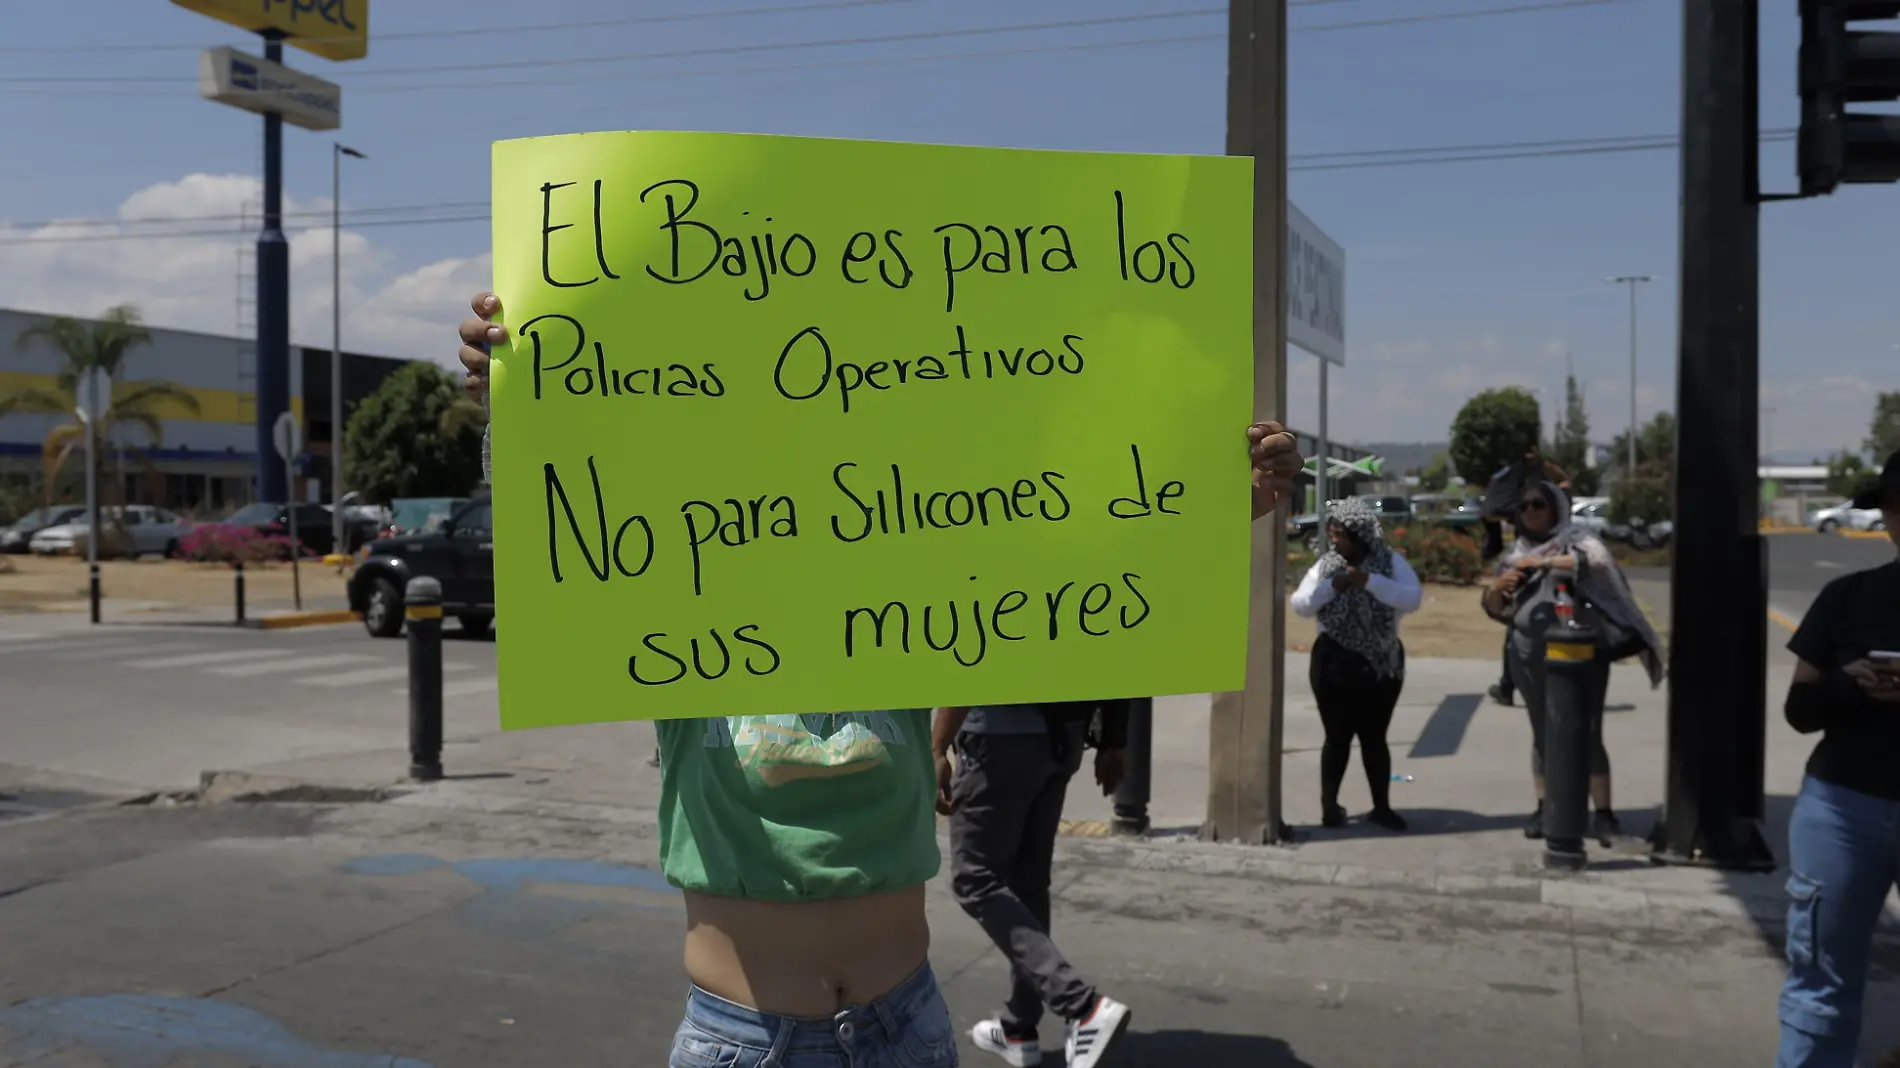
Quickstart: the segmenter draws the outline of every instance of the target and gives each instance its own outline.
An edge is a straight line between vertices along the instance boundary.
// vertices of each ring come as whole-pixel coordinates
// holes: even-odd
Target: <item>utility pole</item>
[[[1287,0],[1230,0],[1226,154],[1254,156],[1254,418],[1285,420],[1287,317],[1284,271],[1287,244],[1286,149],[1286,65]],[[1245,691],[1215,695],[1211,718],[1208,810],[1202,838],[1262,844],[1280,841],[1287,833],[1281,818],[1280,769],[1283,717],[1285,523],[1276,515],[1252,524],[1247,678]]]
[[[1757,103],[1758,0],[1684,0],[1678,367],[1675,539],[1694,551],[1672,554],[1667,803],[1653,842],[1658,860],[1750,870],[1771,870],[1775,863],[1762,832],[1766,710],[1766,569],[1758,518],[1759,121]]]
[[[1638,372],[1637,349],[1637,285],[1654,280],[1651,276],[1624,275],[1607,278],[1606,282],[1628,286],[1629,314],[1629,355],[1630,371],[1629,394],[1629,426],[1627,448],[1627,478],[1635,479],[1638,462],[1638,439],[1639,429],[1637,405],[1637,376]]]
[[[256,247],[257,292],[256,396],[257,500],[290,503],[290,487],[283,465],[274,462],[274,430],[278,417],[289,410],[290,393],[289,306],[289,263],[287,239],[282,229],[282,170],[283,114],[273,111],[263,115],[264,133],[262,224]],[[283,58],[283,33],[273,30],[264,32],[266,61],[281,65]]]
[[[333,317],[333,331],[330,373],[331,400],[330,475],[333,518],[332,554],[346,552],[342,478],[343,408],[342,354],[340,336],[341,327],[340,214],[340,174],[341,158],[346,155],[358,159],[366,158],[364,153],[339,143],[333,143]]]

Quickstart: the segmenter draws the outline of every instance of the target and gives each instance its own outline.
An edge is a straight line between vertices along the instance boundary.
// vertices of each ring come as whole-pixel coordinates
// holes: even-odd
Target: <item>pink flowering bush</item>
[[[207,524],[196,527],[180,539],[179,554],[183,559],[199,562],[231,564],[241,563],[252,564],[288,559],[293,542],[287,537],[262,535],[250,527],[221,524]]]

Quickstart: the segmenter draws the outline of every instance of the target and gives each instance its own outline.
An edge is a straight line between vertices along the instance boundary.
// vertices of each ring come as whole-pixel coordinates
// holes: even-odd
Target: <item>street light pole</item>
[[[1638,461],[1637,368],[1637,314],[1636,289],[1638,284],[1653,281],[1651,276],[1626,275],[1607,278],[1606,283],[1627,285],[1629,298],[1629,358],[1630,362],[1629,425],[1627,450],[1628,464],[1626,478],[1634,479]]]
[[[347,551],[343,510],[342,463],[343,420],[341,331],[340,210],[340,160],[345,155],[360,159],[366,158],[364,153],[338,143],[333,143],[333,225],[332,229],[333,293],[332,309],[333,340],[330,365],[331,407],[330,456],[331,492],[333,512],[333,532],[332,553]]]

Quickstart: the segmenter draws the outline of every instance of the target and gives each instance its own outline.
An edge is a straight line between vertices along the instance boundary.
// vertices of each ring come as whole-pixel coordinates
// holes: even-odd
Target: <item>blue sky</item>
[[[288,49],[289,63],[345,85],[343,139],[371,157],[349,162],[343,203],[362,222],[478,215],[487,197],[488,140],[601,128],[709,129],[1071,149],[1218,153],[1224,141],[1224,13],[1056,29],[587,64],[573,58],[862,38],[1223,8],[1210,0],[916,0],[661,23],[523,31],[509,27],[811,3],[807,0],[715,0],[621,5],[599,0],[375,0],[370,58],[341,65]],[[1292,199],[1348,250],[1348,366],[1332,375],[1332,426],[1342,440],[1440,440],[1459,402],[1484,385],[1519,383],[1559,397],[1567,359],[1586,385],[1597,438],[1605,441],[1628,421],[1627,299],[1604,275],[1656,274],[1639,298],[1641,415],[1671,406],[1674,388],[1677,155],[1667,150],[1293,172]],[[96,17],[94,4],[19,5],[10,13],[0,123],[12,165],[0,170],[0,304],[81,313],[133,299],[161,324],[229,332],[236,322],[237,220],[191,221],[160,229],[123,223],[34,230],[44,220],[230,217],[255,189],[260,122],[196,97],[196,48],[231,43],[256,52],[255,38],[157,0]],[[1636,0],[1476,18],[1337,28],[1342,23],[1521,6],[1535,0],[1294,0],[1289,72],[1294,167],[1332,153],[1675,133],[1679,123],[1680,3]],[[1859,443],[1877,388],[1900,388],[1900,317],[1892,312],[1900,189],[1860,186],[1823,201],[1764,209],[1762,361],[1765,442],[1789,460]],[[446,359],[448,328],[487,277],[487,223],[355,226],[345,217],[350,347]],[[1763,3],[1762,127],[1794,123],[1795,3]],[[298,340],[327,341],[329,232],[299,235],[293,254]],[[328,210],[330,134],[286,131],[288,194],[295,211]],[[1289,415],[1302,428],[1316,422],[1314,359],[1292,353]],[[1763,150],[1764,185],[1792,188],[1792,147],[1778,142]]]

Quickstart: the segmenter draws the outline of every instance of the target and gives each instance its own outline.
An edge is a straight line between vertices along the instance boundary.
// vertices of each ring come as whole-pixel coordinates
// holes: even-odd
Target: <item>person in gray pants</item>
[[[1114,790],[1123,775],[1127,701],[938,708],[933,733],[939,780],[938,810],[950,817],[952,890],[962,908],[981,925],[1011,965],[1012,989],[1002,1011],[972,1028],[972,1042],[1016,1068],[1041,1064],[1038,1025],[1046,1007],[1065,1020],[1065,1051],[1069,1068],[1095,1068],[1129,1026],[1130,1010],[1083,980],[1052,940],[1050,890],[1054,847],[1069,781],[1080,768],[1094,723],[1096,780],[1106,793]]]

